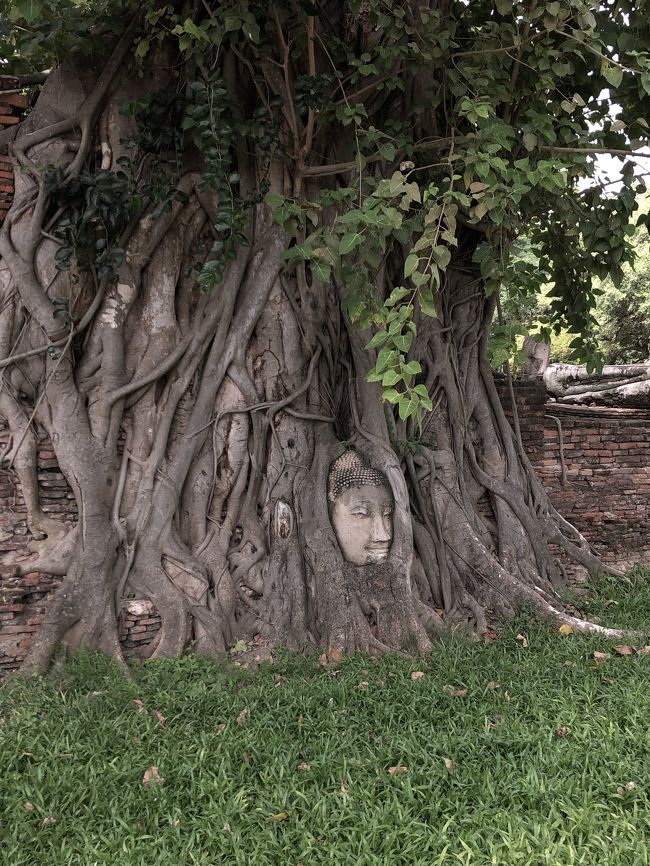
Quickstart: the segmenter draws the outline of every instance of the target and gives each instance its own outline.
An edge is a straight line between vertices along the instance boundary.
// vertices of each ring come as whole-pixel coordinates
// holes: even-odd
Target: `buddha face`
[[[382,485],[353,485],[342,491],[331,505],[331,519],[338,542],[345,559],[351,563],[358,566],[374,564],[385,561],[388,557],[392,541],[393,529],[393,496],[389,489]]]

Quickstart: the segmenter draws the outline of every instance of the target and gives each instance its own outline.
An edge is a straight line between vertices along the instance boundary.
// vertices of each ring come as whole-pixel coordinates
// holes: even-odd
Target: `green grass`
[[[503,630],[489,647],[453,635],[440,642],[428,662],[389,657],[376,662],[362,656],[346,659],[337,671],[319,668],[315,657],[287,657],[256,672],[192,658],[142,665],[129,681],[101,656],[79,655],[48,679],[0,687],[0,863],[4,866],[173,866],[225,864],[433,866],[437,864],[541,864],[607,866],[647,864],[650,827],[650,655],[617,656],[610,640],[563,635],[523,618]],[[615,625],[647,626],[650,621],[650,572],[636,571],[630,584],[604,579],[589,612]],[[146,790],[141,780],[150,766],[156,766],[165,784]],[[594,650],[613,652],[607,662],[593,663]],[[409,674],[417,669],[426,675],[414,682]],[[406,766],[406,773],[388,773],[394,766]],[[236,723],[243,709],[248,711],[245,724]],[[133,700],[143,701],[145,712],[138,712]],[[162,728],[153,711],[167,717]],[[465,698],[448,693],[468,689]]]

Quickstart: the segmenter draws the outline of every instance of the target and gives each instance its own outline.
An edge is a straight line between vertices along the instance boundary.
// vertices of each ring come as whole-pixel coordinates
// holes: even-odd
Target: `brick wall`
[[[16,566],[31,559],[35,555],[28,549],[31,539],[27,528],[25,507],[20,487],[13,471],[2,468],[0,472],[0,673],[16,668],[25,655],[31,641],[31,637],[43,620],[49,594],[60,584],[60,578],[33,572],[22,576],[15,576]],[[43,439],[38,452],[38,474],[41,508],[48,516],[71,527],[77,519],[77,509],[73,494],[58,467],[49,443]],[[127,656],[145,656],[153,649],[152,642],[160,629],[160,617],[149,600],[127,599],[122,605],[120,626],[123,650]],[[0,454],[8,441],[7,430],[0,427]]]
[[[603,560],[628,567],[637,562],[650,562],[650,411],[577,406],[548,401],[542,382],[515,384],[516,399],[524,444],[556,509],[583,533]],[[504,385],[499,388],[507,413],[512,405]]]
[[[549,413],[557,418],[562,432],[565,478],[563,483],[560,456],[560,432],[554,420],[544,430],[544,458],[538,471],[558,511],[577,526],[604,560],[628,567],[638,561],[650,562],[650,412],[644,413],[631,410],[600,410],[595,408],[590,412],[567,412],[564,406],[549,404]]]
[[[48,595],[59,584],[59,578],[33,573],[15,577],[15,565],[30,559],[33,555],[28,548],[31,537],[28,533],[24,501],[13,471],[1,467],[0,472],[0,566],[0,670],[13,668],[24,656],[32,635],[42,620]],[[76,503],[63,475],[58,469],[54,454],[47,443],[43,443],[38,456],[38,476],[42,509],[49,516],[71,526],[76,519]],[[5,450],[8,438],[6,430],[0,428],[0,454]]]
[[[28,105],[28,97],[22,93],[0,92],[0,131],[9,127],[18,124],[24,111]],[[1,224],[10,206],[13,197],[14,185],[11,159],[7,153],[0,152],[0,224]]]
[[[2,468],[0,472],[0,672],[15,669],[24,657],[31,642],[31,637],[43,620],[49,594],[60,584],[60,578],[33,572],[15,577],[16,566],[31,559],[34,555],[28,548],[31,538],[27,528],[25,507],[20,487],[13,471]],[[49,443],[44,439],[38,450],[38,474],[41,508],[48,516],[71,527],[77,519],[77,509],[73,494],[58,467]],[[145,656],[153,649],[152,644],[160,627],[160,617],[149,600],[127,599],[122,605],[120,626],[123,650],[127,656]],[[6,445],[8,437],[7,430],[0,428],[0,454]]]

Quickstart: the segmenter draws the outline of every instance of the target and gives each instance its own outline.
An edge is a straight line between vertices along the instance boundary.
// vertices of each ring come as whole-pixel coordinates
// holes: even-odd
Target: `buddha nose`
[[[390,542],[392,538],[392,534],[391,515],[378,514],[374,516],[372,524],[372,541],[377,542]]]

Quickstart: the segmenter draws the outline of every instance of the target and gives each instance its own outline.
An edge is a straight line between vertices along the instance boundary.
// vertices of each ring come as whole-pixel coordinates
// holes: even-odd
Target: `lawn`
[[[268,866],[478,864],[633,866],[650,862],[646,840],[650,835],[650,654],[619,655],[612,640],[561,634],[524,617],[502,629],[489,646],[454,634],[439,642],[428,662],[392,656],[377,661],[361,656],[346,659],[337,667],[320,667],[316,656],[284,657],[253,672],[228,662],[218,666],[192,657],[137,666],[129,680],[100,656],[80,655],[46,679],[0,687],[0,862],[5,866],[179,866],[225,864]],[[587,612],[611,624],[642,627],[650,625],[650,572],[637,570],[628,582],[601,579]],[[596,662],[594,652],[610,653]]]

